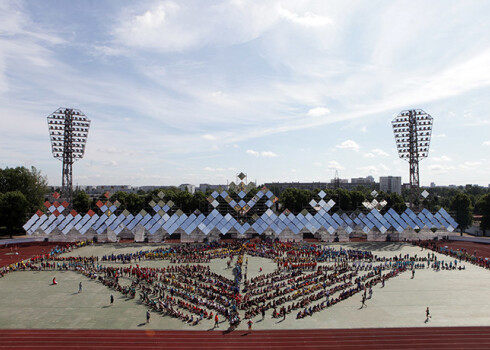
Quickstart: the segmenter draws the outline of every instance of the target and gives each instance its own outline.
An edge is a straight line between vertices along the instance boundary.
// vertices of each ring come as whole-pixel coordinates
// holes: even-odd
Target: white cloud
[[[316,107],[311,109],[310,109],[307,114],[311,117],[319,117],[324,116],[330,114],[330,110],[324,107]]]
[[[435,138],[445,138],[446,136],[447,135],[443,133],[441,134],[432,134],[432,136],[430,137]]]
[[[391,171],[390,168],[385,165],[385,164],[380,163],[376,165],[369,165],[360,167],[357,169],[364,173],[376,175],[394,175],[392,174],[387,174],[387,172]]]
[[[279,156],[275,153],[271,151],[262,151],[261,154],[262,157],[271,158],[272,158]]]
[[[433,164],[429,165],[429,170],[430,170],[436,174],[444,174],[449,173],[449,172],[454,170],[455,169],[453,166],[440,164]]]
[[[351,140],[348,140],[344,141],[340,144],[336,146],[336,148],[343,149],[348,149],[356,151],[356,152],[359,151],[360,147],[359,146],[355,141]]]
[[[208,172],[221,172],[226,170],[222,168],[215,168],[207,166],[202,169]]]
[[[490,140],[486,141],[485,141],[481,144],[484,146],[490,146]]]
[[[278,6],[274,3],[244,3],[240,1],[218,2],[212,6],[196,6],[184,2],[160,1],[147,8],[142,5],[136,5],[123,11],[113,31],[114,38],[118,45],[167,52],[179,52],[196,49],[204,46],[220,44],[239,44],[255,39],[261,35],[278,21],[280,17]]]
[[[431,160],[435,162],[448,162],[453,160],[449,157],[445,155],[444,155],[440,157],[432,157]]]
[[[260,156],[264,157],[265,158],[273,158],[278,156],[277,154],[271,151],[263,151],[261,152],[249,149],[250,150],[246,150],[246,153],[257,157]]]
[[[334,160],[328,162],[328,169],[341,170],[345,170],[345,167],[343,166],[338,162]]]
[[[369,158],[374,158],[378,156],[383,156],[385,157],[390,155],[384,151],[380,149],[376,148],[377,149],[370,150],[372,151],[364,154],[364,157]]]
[[[377,148],[378,149],[373,149],[371,152],[379,156],[390,156],[386,152],[382,150]]]
[[[482,164],[480,161],[467,161],[462,164],[459,165],[459,169],[460,168],[464,170],[474,170],[474,169]]]
[[[307,27],[322,27],[333,23],[332,19],[328,17],[315,14],[307,11],[304,15],[300,15],[284,8],[280,7],[279,12],[282,17],[287,20],[293,23]]]
[[[210,134],[206,134],[202,136],[203,139],[212,141],[217,139],[216,138],[216,137]]]

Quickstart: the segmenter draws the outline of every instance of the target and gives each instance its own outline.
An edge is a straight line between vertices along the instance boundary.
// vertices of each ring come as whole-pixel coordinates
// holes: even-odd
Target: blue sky
[[[390,122],[402,110],[419,107],[434,117],[434,128],[429,157],[421,162],[421,184],[479,184],[487,186],[490,182],[490,20],[490,2],[486,1],[148,1],[32,1],[0,1],[0,166],[35,166],[47,175],[50,184],[57,185],[61,183],[61,162],[52,157],[46,118],[60,106],[81,109],[92,121],[84,159],[74,164],[74,184],[177,185],[181,183],[227,183],[241,170],[260,183],[275,181],[330,181],[337,169],[341,178],[396,175],[408,182],[408,163],[398,158]]]

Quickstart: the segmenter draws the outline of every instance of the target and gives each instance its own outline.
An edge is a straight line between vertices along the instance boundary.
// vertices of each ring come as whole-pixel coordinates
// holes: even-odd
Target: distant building
[[[226,185],[218,185],[204,184],[200,184],[199,187],[196,187],[196,191],[205,192],[208,190],[224,190],[228,189],[228,186]]]
[[[82,188],[87,194],[92,195],[96,195],[103,194],[107,192],[111,194],[113,194],[117,192],[121,192],[130,193],[136,192],[136,188],[133,187],[128,185],[100,185],[96,186],[87,186],[83,188]]]
[[[430,186],[432,188],[436,187],[436,185],[433,181],[432,183],[431,181]]]
[[[380,191],[382,191],[388,193],[396,193],[400,195],[401,195],[401,177],[399,176],[387,176],[383,177],[380,177]]]
[[[351,178],[351,183],[354,184],[360,184],[362,185],[367,184],[371,184],[375,182],[374,179],[374,177],[370,176],[364,178],[363,177],[355,178]]]
[[[194,194],[196,190],[196,189],[195,185],[189,184],[182,184],[177,187],[182,191],[186,191],[192,194]]]

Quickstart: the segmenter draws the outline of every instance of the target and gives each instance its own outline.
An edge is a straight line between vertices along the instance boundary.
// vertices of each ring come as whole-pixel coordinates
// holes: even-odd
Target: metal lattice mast
[[[73,163],[83,157],[89,129],[90,125],[90,120],[79,110],[68,108],[60,108],[47,117],[52,147],[52,152],[54,157],[62,161],[62,186],[61,193],[63,198],[71,205],[73,197]]]
[[[68,203],[72,203],[73,193],[72,171],[73,159],[73,109],[65,109],[64,128],[63,158],[62,160],[63,164],[62,169],[62,186],[61,193],[65,200],[66,199]]]
[[[433,118],[422,110],[419,109],[415,110],[409,110],[403,111],[392,121],[392,125],[395,137],[397,148],[400,158],[409,160],[410,197],[409,200],[411,209],[417,209],[420,194],[419,160],[427,157],[429,149],[433,122]]]
[[[419,159],[418,144],[417,125],[416,112],[410,109],[408,122],[409,124],[409,161],[410,203],[412,208],[418,202],[420,185],[419,180]]]

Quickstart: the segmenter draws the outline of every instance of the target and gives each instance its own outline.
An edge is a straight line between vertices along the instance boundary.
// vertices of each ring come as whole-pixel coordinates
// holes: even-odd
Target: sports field
[[[490,326],[490,300],[487,295],[490,288],[490,271],[464,262],[465,270],[451,270],[417,269],[413,279],[409,271],[388,280],[383,288],[379,283],[373,287],[372,297],[366,301],[367,307],[361,308],[361,294],[357,294],[330,307],[301,319],[296,319],[296,312],[289,314],[286,319],[272,318],[270,310],[263,321],[260,315],[253,318],[253,330],[357,328],[413,327]],[[138,297],[130,299],[98,282],[73,271],[21,271],[11,273],[0,279],[0,329],[111,329],[146,330],[213,330],[214,320],[204,320],[193,326],[171,317],[152,312],[150,323],[146,323],[147,306],[141,303]],[[426,256],[428,251],[405,243],[351,243],[341,245],[345,249],[371,250],[375,255],[391,257],[397,255]],[[106,245],[82,247],[63,256],[89,256],[126,253],[155,248],[155,246],[129,245]],[[244,255],[248,260],[248,279],[274,271],[277,265],[269,259]],[[226,259],[217,258],[206,264],[214,272],[232,279],[231,268],[227,268]],[[174,265],[167,260],[141,260],[139,266],[158,267]],[[223,320],[215,331],[225,331],[228,327],[228,323]],[[455,259],[436,253],[438,260],[449,262]],[[246,330],[246,321],[243,317],[237,330]],[[431,318],[426,322],[425,307],[430,307]],[[110,305],[110,294],[115,296],[114,304]],[[119,267],[123,263],[103,263]],[[82,293],[78,293],[80,281],[83,285]],[[53,277],[58,281],[57,285],[51,284]]]

